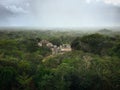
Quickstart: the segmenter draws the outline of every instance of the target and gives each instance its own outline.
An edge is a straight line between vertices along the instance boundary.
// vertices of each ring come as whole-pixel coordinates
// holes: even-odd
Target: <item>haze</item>
[[[30,27],[49,28],[72,28],[91,27],[97,27],[116,26],[120,26],[120,0],[0,0],[0,26],[3,27]]]

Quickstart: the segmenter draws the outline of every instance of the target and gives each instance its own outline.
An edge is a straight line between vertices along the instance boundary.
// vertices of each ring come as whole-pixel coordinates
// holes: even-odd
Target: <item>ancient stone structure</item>
[[[72,51],[70,44],[63,44],[59,46],[55,45],[54,45],[50,42],[46,40],[41,40],[38,44],[40,47],[45,46],[51,49],[53,55],[59,54],[63,54],[63,53]]]

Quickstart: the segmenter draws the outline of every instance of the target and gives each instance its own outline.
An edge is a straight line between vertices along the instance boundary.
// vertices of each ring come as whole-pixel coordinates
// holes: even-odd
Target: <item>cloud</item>
[[[4,6],[0,5],[0,19],[8,18],[9,16],[13,16],[14,14],[14,13],[10,11],[6,8]]]
[[[120,5],[120,0],[105,0],[103,1],[107,4]]]
[[[23,8],[19,6],[19,7],[15,5],[9,5],[11,6],[6,6],[6,8],[10,11],[14,13],[28,13],[28,11]]]
[[[30,7],[30,3],[28,3],[32,0],[0,0],[0,5],[1,5],[10,11],[14,13],[26,13],[30,10],[27,9]]]
[[[114,25],[119,24],[120,26],[120,18],[119,20],[120,13],[120,9],[118,0],[0,0],[0,17],[1,21],[0,22],[0,27],[1,25],[16,26],[28,26],[47,27],[78,27],[87,26],[91,26]],[[117,2],[117,6],[116,4]]]
[[[43,2],[37,2],[36,7],[36,11],[39,16],[38,17],[39,22],[40,26],[45,27],[78,27],[95,26],[103,26],[110,25],[108,26],[116,25],[120,25],[120,20],[119,18],[120,14],[118,10],[120,9],[120,8],[113,5],[107,4],[102,1],[90,0],[88,0],[89,4],[86,3],[85,0],[46,0]]]
[[[9,24],[9,19],[8,21],[9,17],[13,17],[14,15],[15,14],[4,7],[5,6],[0,5],[0,26],[3,25]]]
[[[23,23],[21,20],[26,21],[24,20],[28,21],[26,20],[28,16],[29,17],[31,16],[29,15],[28,15],[30,11],[29,8],[30,6],[29,1],[31,0],[0,0],[0,26],[4,26],[8,25],[6,26],[13,25],[15,23],[16,23],[20,24],[21,23],[22,24]],[[18,23],[20,20],[21,21],[22,22]]]
[[[104,2],[106,4],[115,5],[116,6],[120,6],[120,0],[86,0],[87,3],[98,2]]]
[[[91,0],[86,0],[87,3],[91,3]]]

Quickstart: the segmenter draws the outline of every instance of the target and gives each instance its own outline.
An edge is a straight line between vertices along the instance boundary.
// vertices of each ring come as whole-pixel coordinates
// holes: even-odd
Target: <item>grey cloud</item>
[[[85,0],[43,0],[45,1],[40,2],[42,1],[37,2],[36,6],[35,10],[36,8],[37,15],[39,15],[38,18],[41,24],[40,25],[40,26],[47,27],[73,27],[90,26],[100,26],[113,25],[120,24],[119,16],[120,16],[119,12],[116,10],[119,10],[119,7],[110,4],[106,4],[102,2],[93,2],[89,4],[86,3]]]
[[[8,17],[13,15],[13,12],[10,11],[6,8],[2,6],[0,6],[0,18]]]
[[[6,25],[6,24],[7,23],[1,24],[5,19],[8,20],[9,24],[7,24],[7,25],[14,26],[27,26],[46,27],[77,27],[94,26],[99,26],[110,25],[108,26],[115,25],[120,25],[120,18],[119,20],[120,12],[120,6],[106,3],[102,1],[106,1],[104,0],[99,0],[99,2],[95,2],[98,0],[90,0],[93,2],[87,3],[86,0],[1,0],[0,3],[0,19],[2,19],[2,21],[0,21],[0,26],[2,25]]]
[[[7,26],[14,25],[16,23],[20,24],[21,23],[23,23],[21,20],[25,20],[25,16],[26,18],[29,17],[25,15],[29,14],[29,8],[28,10],[29,6],[29,2],[26,2],[22,4],[22,3],[15,2],[13,3],[9,1],[16,1],[14,0],[7,0],[5,1],[1,0],[0,3],[0,26]],[[20,21],[22,22],[18,23]]]
[[[6,8],[10,11],[14,13],[28,13],[28,11],[21,7],[14,5],[10,5],[12,6],[6,6]]]

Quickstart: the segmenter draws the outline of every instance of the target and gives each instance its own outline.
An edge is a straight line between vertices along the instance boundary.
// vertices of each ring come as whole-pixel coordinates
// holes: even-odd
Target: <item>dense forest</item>
[[[12,30],[0,30],[0,90],[120,90],[120,33],[111,31],[103,30],[96,32],[88,33],[84,33],[76,31],[53,31],[47,30],[49,31],[39,30],[16,30],[18,31]],[[38,44],[39,41],[43,40],[43,39],[51,42],[57,45],[60,45],[66,43],[71,45],[72,50],[71,52],[67,52],[63,54],[51,55],[52,51],[51,53],[51,49],[45,46],[39,47]]]

